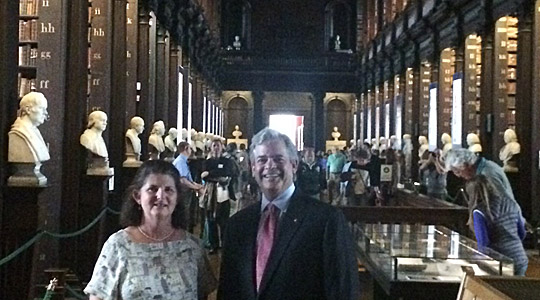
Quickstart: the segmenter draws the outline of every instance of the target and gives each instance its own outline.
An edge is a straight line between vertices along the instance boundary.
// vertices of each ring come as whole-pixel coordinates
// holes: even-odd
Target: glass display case
[[[433,297],[429,290],[441,292],[442,300],[446,295],[450,299],[455,299],[461,281],[464,276],[461,266],[469,266],[473,268],[476,275],[513,275],[513,263],[511,259],[488,248],[478,251],[476,242],[462,235],[443,226],[429,225],[383,224],[356,224],[351,227],[356,240],[359,257],[385,294],[394,297],[404,295],[418,299]]]

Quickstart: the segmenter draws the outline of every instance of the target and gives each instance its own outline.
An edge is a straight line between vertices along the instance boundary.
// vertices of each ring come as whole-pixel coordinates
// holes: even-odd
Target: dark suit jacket
[[[257,294],[254,281],[256,254],[256,239],[260,215],[260,202],[239,212],[228,221],[224,241],[218,298],[222,300],[249,300],[253,299],[264,300],[313,300],[317,299],[354,300],[359,299],[359,284],[357,266],[351,233],[340,210],[331,206],[299,193],[297,188],[286,212],[280,218],[277,236],[262,279],[260,293]]]

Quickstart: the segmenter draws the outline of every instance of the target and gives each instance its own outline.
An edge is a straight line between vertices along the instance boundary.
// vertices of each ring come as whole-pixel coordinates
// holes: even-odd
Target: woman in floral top
[[[185,230],[184,206],[178,195],[180,179],[178,172],[171,163],[157,160],[144,162],[137,173],[133,183],[126,192],[127,197],[122,207],[121,222],[125,228],[111,235],[104,245],[95,267],[92,277],[84,292],[90,296],[90,300],[128,299],[132,300],[143,299],[181,299],[190,300],[205,299],[216,288],[216,280],[210,268],[206,254],[200,245],[200,241]]]

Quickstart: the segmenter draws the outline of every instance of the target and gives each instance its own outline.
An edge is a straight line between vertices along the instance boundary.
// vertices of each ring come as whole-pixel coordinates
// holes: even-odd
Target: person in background
[[[143,163],[135,176],[133,183],[127,190],[121,213],[121,224],[126,227],[111,235],[105,243],[97,261],[91,280],[84,290],[90,300],[111,299],[129,299],[134,300],[157,299],[187,299],[192,300],[205,299],[215,288],[216,280],[212,272],[204,250],[200,247],[200,241],[185,230],[184,206],[179,194],[180,186],[180,175],[171,163],[158,160],[151,160]]]
[[[486,176],[497,190],[498,194],[502,195],[506,198],[512,201],[516,201],[510,184],[508,179],[502,168],[494,162],[485,158],[477,156],[476,154],[467,149],[454,149],[449,150],[445,158],[445,166],[447,171],[452,171],[457,176],[467,181],[474,179],[477,175],[482,175]]]
[[[524,276],[528,265],[528,259],[522,243],[525,236],[525,222],[522,216],[520,207],[517,203],[503,194],[500,194],[489,179],[483,175],[479,175],[467,182],[466,189],[468,197],[469,219],[468,224],[470,228],[475,234],[478,245],[480,251],[485,252],[487,247],[496,251],[513,259],[514,263],[514,275]]]
[[[371,206],[375,205],[374,199],[378,199],[381,201],[382,195],[379,188],[380,176],[380,162],[372,161],[373,157],[369,148],[361,147],[351,152],[352,159],[349,168],[343,172],[342,177],[343,181],[347,182],[346,191],[346,198],[348,202],[344,203],[345,205],[360,206]]]
[[[184,198],[184,203],[188,204],[188,231],[192,233],[196,223],[198,200],[193,193],[201,193],[204,186],[194,181],[188,165],[188,160],[190,157],[192,152],[189,143],[183,141],[177,146],[179,154],[173,162],[173,164],[180,174],[181,192]]]
[[[230,159],[223,156],[223,145],[220,138],[215,138],[212,142],[211,147],[211,151],[205,163],[201,177],[206,183],[206,191],[204,199],[200,205],[205,209],[204,218],[202,218],[202,227],[206,233],[207,238],[204,238],[205,246],[210,249],[210,253],[214,253],[220,247],[226,224],[230,214],[230,200],[237,200],[234,197],[234,191],[230,189],[230,181],[233,174],[233,163]]]
[[[306,194],[320,200],[320,192],[326,188],[326,182],[324,173],[321,168],[318,162],[315,158],[314,148],[306,147],[303,151],[303,158],[299,165],[297,173],[297,183],[300,190]]]
[[[336,208],[305,195],[295,187],[293,180],[298,164],[298,159],[295,146],[287,136],[271,129],[265,128],[253,137],[250,153],[253,174],[262,192],[262,198],[258,205],[253,205],[232,216],[227,226],[223,249],[218,299],[223,300],[308,300],[359,300],[359,285],[357,265],[352,237],[343,213]]]
[[[328,200],[331,205],[334,201],[339,201],[340,189],[340,178],[342,171],[347,159],[345,155],[337,148],[332,148],[332,154],[328,157],[327,164],[327,168],[326,172],[327,176]]]
[[[432,152],[426,150],[422,157],[422,161],[420,167],[419,167],[422,180],[421,181],[425,186],[427,190],[427,195],[431,197],[443,200],[447,200],[447,173],[444,164],[441,159],[441,151],[438,149]]]

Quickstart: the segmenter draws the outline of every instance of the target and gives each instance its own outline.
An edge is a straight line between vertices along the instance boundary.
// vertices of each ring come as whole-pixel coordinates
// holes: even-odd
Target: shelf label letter
[[[51,59],[51,52],[47,51],[42,51],[40,54],[40,58],[43,60],[47,60]]]
[[[47,89],[49,88],[48,85],[50,81],[51,80],[40,80],[40,89]]]
[[[94,28],[93,35],[95,36],[104,37],[105,35],[105,31],[101,28]]]
[[[46,23],[41,23],[41,33],[55,33],[55,27],[50,23],[44,24]]]

